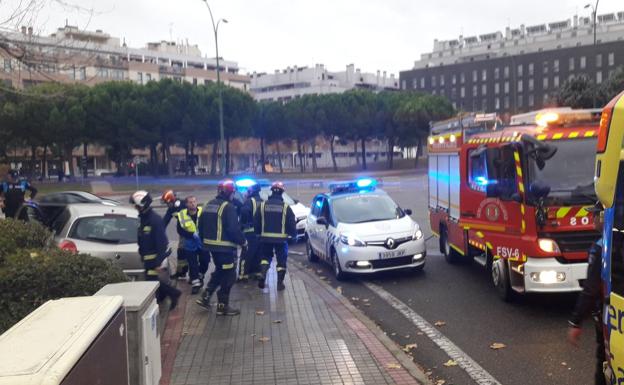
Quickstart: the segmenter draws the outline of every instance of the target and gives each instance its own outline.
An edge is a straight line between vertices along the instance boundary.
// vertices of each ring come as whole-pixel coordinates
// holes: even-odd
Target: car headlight
[[[538,244],[540,249],[545,252],[548,253],[561,253],[561,252],[557,244],[554,240],[545,238],[540,238],[542,239],[538,239]]]
[[[413,240],[419,240],[423,238],[423,232],[419,229],[421,228],[416,227],[414,232],[413,235]]]
[[[360,247],[366,246],[366,243],[358,238],[351,234],[342,234],[340,237],[340,241],[344,244],[351,246],[355,246]]]

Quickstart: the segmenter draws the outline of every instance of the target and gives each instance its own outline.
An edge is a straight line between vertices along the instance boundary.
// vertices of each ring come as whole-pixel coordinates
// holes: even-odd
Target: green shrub
[[[4,264],[0,264],[0,334],[48,300],[67,297],[92,295],[106,284],[126,281],[127,277],[119,268],[101,259],[82,254],[74,254],[54,248],[44,251],[36,251],[20,249],[5,258]]]
[[[10,219],[0,220],[0,265],[5,258],[19,249],[44,249],[51,245],[52,235],[49,230],[40,224],[33,222],[26,222]]]

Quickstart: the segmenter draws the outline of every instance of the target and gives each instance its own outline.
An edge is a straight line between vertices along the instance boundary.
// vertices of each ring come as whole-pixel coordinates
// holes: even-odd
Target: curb
[[[432,383],[422,369],[416,365],[412,359],[393,341],[368,317],[359,309],[349,302],[344,296],[340,294],[329,284],[321,280],[313,274],[310,274],[302,264],[296,260],[290,259],[288,264],[295,265],[297,274],[304,274],[309,277],[317,283],[342,304],[346,307],[348,311],[367,327],[368,329],[382,344],[397,360],[404,369],[415,379],[423,385],[432,385]]]

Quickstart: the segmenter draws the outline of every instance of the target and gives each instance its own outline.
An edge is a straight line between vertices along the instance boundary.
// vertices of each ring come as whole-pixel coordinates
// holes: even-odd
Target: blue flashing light
[[[247,189],[252,186],[258,183],[253,179],[249,178],[243,178],[245,179],[240,179],[235,182],[236,186],[239,188]]]
[[[491,183],[490,182],[487,178],[480,176],[475,178],[475,182],[480,186],[486,186]]]
[[[332,183],[329,185],[329,189],[332,194],[344,193],[348,193],[367,192],[374,191],[377,184],[377,182],[375,179],[367,178],[363,178],[353,181],[351,181]]]
[[[317,200],[315,203],[316,206],[320,208],[322,207],[322,200]]]
[[[357,187],[362,188],[369,188],[373,187],[377,184],[376,180],[368,178],[364,178],[362,179],[358,179],[356,183]]]

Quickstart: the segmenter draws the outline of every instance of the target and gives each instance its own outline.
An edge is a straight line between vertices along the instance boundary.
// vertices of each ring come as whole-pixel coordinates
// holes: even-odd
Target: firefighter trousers
[[[288,243],[286,241],[278,243],[272,243],[266,242],[262,244],[262,258],[260,262],[261,267],[264,272],[269,268],[272,261],[273,255],[275,254],[277,261],[277,272],[286,271],[287,266],[288,248]]]
[[[174,299],[180,295],[180,291],[161,278],[158,270],[152,269],[146,269],[145,274],[146,281],[159,281],[159,286],[156,293],[157,302],[159,303],[163,301],[167,297]]]
[[[259,262],[258,258],[259,254],[259,241],[257,235],[254,233],[244,233],[248,243],[248,248],[243,250],[240,257],[239,270],[239,278],[247,278],[251,275],[255,273],[259,272]]]
[[[236,257],[236,251],[235,250],[228,252],[211,252],[212,259],[215,266],[215,269],[206,287],[206,293],[210,296],[217,290],[217,295],[218,303],[228,304],[230,291],[236,280],[236,271],[235,267]]]
[[[177,277],[182,277],[186,275],[189,269],[188,265],[188,261],[186,260],[186,256],[185,251],[180,245],[177,250],[177,269],[175,273],[176,273]]]

